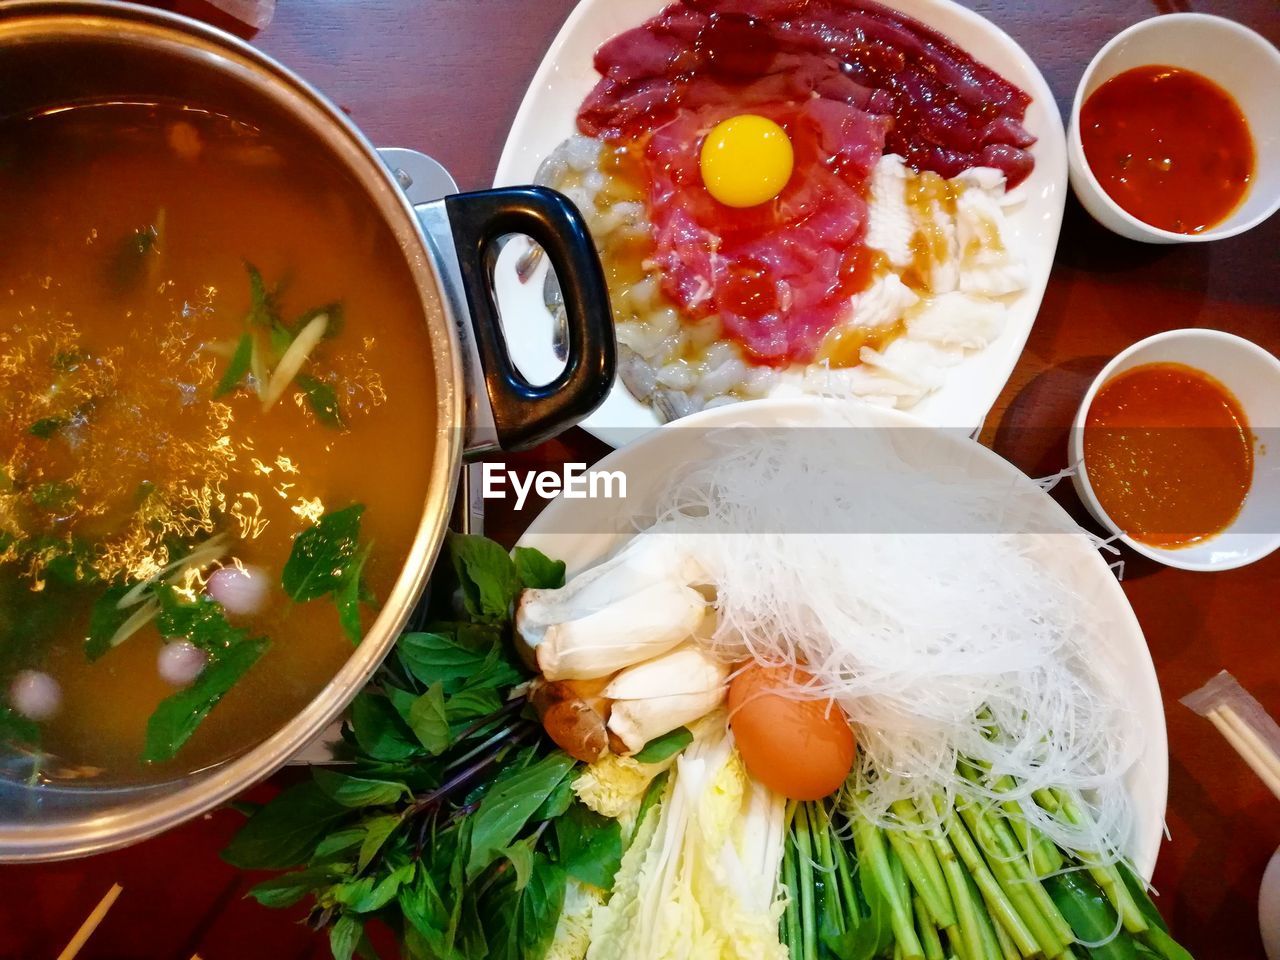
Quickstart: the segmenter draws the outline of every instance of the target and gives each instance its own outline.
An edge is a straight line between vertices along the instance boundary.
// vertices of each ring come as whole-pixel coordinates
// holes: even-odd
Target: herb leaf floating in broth
[[[298,535],[282,574],[282,585],[289,597],[298,602],[310,601],[336,591],[342,584],[347,569],[357,554],[361,515],[364,510],[363,504],[354,504],[341,510],[324,515],[314,526]]]
[[[365,507],[361,504],[355,504],[342,510],[327,514],[311,528],[298,535],[281,576],[282,586],[290,598],[297,602],[307,602],[331,594],[338,606],[341,625],[353,643],[358,643],[362,634],[359,616],[359,604],[372,599],[363,586],[362,574],[370,553],[371,545],[361,549],[359,542],[360,519]]]
[[[346,427],[339,405],[336,394],[330,385],[307,374],[297,374],[296,384],[301,388],[308,403],[318,420],[327,426],[341,429]]]
[[[88,635],[85,644],[85,655],[91,661],[95,661],[127,637],[117,637],[130,619],[138,615],[138,611],[119,605],[131,589],[126,583],[114,584],[96,601],[91,609]],[[142,608],[154,617],[156,610],[144,604]]]
[[[155,223],[136,230],[121,241],[109,264],[109,281],[112,288],[117,294],[125,294],[139,286],[146,273],[148,254],[156,254],[166,212],[162,209],[157,216]]]
[[[49,439],[61,428],[66,424],[65,418],[55,416],[39,419],[28,428],[28,434],[42,439]]]
[[[258,660],[269,644],[265,639],[258,639],[237,644],[212,657],[193,685],[172,695],[161,702],[148,721],[143,761],[158,762],[172,759],[208,714]]]
[[[157,626],[162,636],[169,639],[184,639],[201,649],[214,655],[248,640],[249,631],[231,625],[227,620],[222,605],[203,593],[193,601],[186,599],[178,588],[169,584],[160,584],[155,591],[159,604]]]
[[[345,322],[342,302],[336,301],[307,310],[291,323],[284,322],[279,306],[280,283],[269,288],[257,267],[246,261],[251,301],[246,321],[247,329],[238,342],[233,356],[214,393],[216,399],[238,387],[247,373],[252,375],[254,387],[266,411],[275,406],[292,383],[296,385],[319,422],[334,429],[347,429],[335,389],[322,379],[302,372],[320,343],[338,336]],[[265,333],[269,342],[269,355],[261,346],[259,333]]]
[[[214,391],[214,397],[219,398],[234,390],[249,372],[254,345],[254,340],[252,334],[245,332],[241,337],[231,358],[230,363]]]

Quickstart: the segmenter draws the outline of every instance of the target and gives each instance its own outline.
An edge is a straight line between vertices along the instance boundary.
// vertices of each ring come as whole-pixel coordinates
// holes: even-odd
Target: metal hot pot
[[[244,754],[190,776],[163,783],[128,787],[61,786],[0,780],[0,860],[56,859],[88,854],[140,841],[224,802],[281,766],[336,719],[390,650],[423,590],[444,536],[463,458],[483,451],[533,446],[579,420],[603,400],[614,377],[615,349],[603,273],[581,215],[564,197],[540,187],[521,187],[449,196],[414,205],[403,188],[412,182],[412,156],[394,172],[344,113],[299,77],[239,39],[191,20],[138,6],[114,3],[19,0],[0,6],[0,116],[23,115],[52,106],[115,98],[184,100],[254,121],[302,141],[342,165],[397,239],[405,267],[416,286],[435,374],[436,435],[412,439],[432,466],[412,550],[385,605],[348,662],[314,700],[282,728]],[[500,238],[513,232],[528,235],[544,246],[560,278],[568,319],[568,360],[562,373],[548,385],[530,385],[514,366],[505,348],[490,278]]]

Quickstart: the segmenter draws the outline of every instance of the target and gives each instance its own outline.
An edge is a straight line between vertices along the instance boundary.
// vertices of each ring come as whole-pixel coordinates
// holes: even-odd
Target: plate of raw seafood
[[[564,191],[586,214],[608,275],[620,350],[619,378],[608,400],[583,425],[615,446],[662,422],[735,400],[806,395],[853,397],[909,411],[932,424],[973,428],[982,421],[1020,355],[1047,283],[1065,201],[1066,167],[1061,117],[1043,76],[1018,44],[987,19],[946,0],[896,0],[886,6],[867,0],[680,0],[583,0],[569,17],[538,70],[513,123],[496,175],[497,184],[539,181]],[[532,380],[549,380],[560,366],[557,287],[529,243],[515,242],[500,257],[495,282],[517,365]]]

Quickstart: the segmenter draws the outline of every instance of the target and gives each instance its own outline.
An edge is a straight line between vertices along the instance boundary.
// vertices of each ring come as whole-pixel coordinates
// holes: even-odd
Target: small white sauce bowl
[[[1076,93],[1068,130],[1067,145],[1070,184],[1084,208],[1104,227],[1127,238],[1157,244],[1205,242],[1237,235],[1258,225],[1280,208],[1280,85],[1280,51],[1261,35],[1229,19],[1198,13],[1165,14],[1139,22],[1114,37],[1095,56],[1083,74]],[[1254,178],[1240,206],[1219,224],[1196,234],[1177,233],[1153,226],[1131,215],[1110,198],[1088,166],[1081,141],[1079,118],[1083,103],[1105,82],[1126,70],[1149,65],[1168,65],[1193,71],[1213,81],[1234,97],[1249,125],[1255,148]]]
[[[1280,360],[1252,342],[1232,334],[1205,329],[1183,329],[1164,332],[1135,343],[1117,355],[1095,378],[1079,407],[1069,440],[1068,461],[1077,468],[1072,478],[1077,494],[1091,514],[1136,553],[1168,566],[1191,571],[1215,571],[1233,569],[1261,559],[1280,547]],[[1100,504],[1089,480],[1084,455],[1084,431],[1090,407],[1101,387],[1122,372],[1151,363],[1178,363],[1202,371],[1222,384],[1239,402],[1254,438],[1253,478],[1245,502],[1233,523],[1220,533],[1191,545],[1180,547],[1160,547],[1138,542],[1121,532]]]

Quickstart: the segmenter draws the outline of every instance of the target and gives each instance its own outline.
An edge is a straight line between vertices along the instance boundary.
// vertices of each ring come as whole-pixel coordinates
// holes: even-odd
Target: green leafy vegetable
[[[218,398],[234,390],[241,382],[249,371],[254,344],[252,333],[246,332],[240,338],[227,368],[214,391],[214,397]]]
[[[19,714],[6,705],[0,704],[0,743],[5,743],[23,745],[35,745],[39,739],[39,728],[36,723]]]
[[[268,288],[256,266],[246,261],[245,265],[249,280],[251,303],[247,319],[250,324],[268,330],[281,323],[278,302],[278,288]]]
[[[307,374],[300,373],[293,380],[301,388],[308,404],[319,422],[327,426],[338,429],[345,429],[346,423],[342,415],[336,393],[330,385]]]
[[[240,642],[214,657],[191,686],[168,697],[160,703],[148,721],[143,757],[145,762],[162,762],[173,758],[179,749],[190,737],[204,718],[257,661],[269,644],[264,639]]]
[[[31,488],[30,495],[33,502],[38,506],[47,510],[54,511],[66,508],[72,504],[78,492],[77,488],[73,484],[63,481],[48,481],[36,485]]]
[[[387,697],[366,690],[357,696],[352,705],[352,729],[356,740],[361,749],[374,759],[388,761],[403,760],[414,755],[418,750],[413,734]]]
[[[128,584],[115,584],[108,588],[106,592],[95,601],[90,614],[89,632],[85,644],[85,654],[91,662],[98,659],[110,649],[110,642],[124,622],[134,613],[133,609],[120,609],[118,603],[129,590]]]
[[[310,857],[327,829],[351,812],[331,798],[312,780],[285,789],[254,814],[222,853],[222,860],[241,869],[284,869],[301,863]]]
[[[137,287],[143,278],[147,255],[155,250],[159,236],[159,228],[155,225],[150,225],[132,232],[120,242],[108,265],[109,281],[116,294],[124,294]]]
[[[492,863],[515,838],[531,816],[568,774],[574,765],[573,759],[558,751],[549,755],[530,767],[503,773],[486,795],[473,817],[471,853],[467,865],[467,876],[471,880]]]
[[[579,804],[574,804],[554,821],[560,861],[569,876],[583,883],[608,891],[612,889],[614,878],[620,866],[623,853],[622,833],[619,821],[601,816]]]
[[[350,566],[355,562],[359,549],[360,518],[364,510],[363,504],[355,504],[341,510],[324,515],[314,526],[298,535],[282,573],[282,586],[290,598],[299,602],[306,602],[333,593],[341,588]]]
[[[363,933],[363,924],[354,915],[345,914],[333,926],[330,930],[330,950],[335,960],[351,960]]]
[[[27,430],[30,435],[43,439],[49,439],[68,422],[64,417],[52,416],[35,421]]]
[[[406,719],[418,740],[430,755],[437,755],[446,750],[450,742],[449,727],[446,711],[443,687],[439,682],[429,687],[427,691],[412,701]]]
[[[517,546],[514,550],[514,562],[517,575],[524,587],[535,589],[557,589],[565,585],[566,566],[564,561],[550,559],[536,549]]]
[[[410,796],[411,792],[405,784],[391,781],[360,778],[324,769],[317,769],[314,773],[315,781],[327,795],[345,807],[361,807],[387,805]]]
[[[227,853],[239,866],[302,866],[254,894],[265,904],[285,906],[310,895],[316,901],[313,922],[327,927],[339,950],[358,948],[357,926],[373,915],[401,934],[401,956],[426,960],[541,960],[554,936],[568,881],[610,884],[622,852],[619,824],[594,815],[579,804],[572,789],[574,761],[544,738],[539,722],[511,690],[527,676],[514,652],[509,601],[521,584],[513,562],[497,543],[479,547],[472,537],[450,544],[457,570],[465,571],[476,601],[475,612],[456,622],[434,622],[424,631],[404,635],[369,687],[354,700],[344,736],[356,762],[341,771],[313,771],[312,789],[298,800],[274,801],[252,816]],[[290,584],[300,597],[325,594],[335,581],[323,578],[336,566],[352,569],[351,553],[317,548],[304,550]],[[348,526],[338,537],[352,540],[357,532]],[[345,578],[348,597],[359,574]],[[289,835],[275,843],[272,831],[285,829]]]
[[[214,655],[249,640],[249,631],[231,625],[227,620],[222,606],[206,594],[198,595],[194,601],[189,600],[174,586],[162,583],[155,586],[154,593],[160,608],[156,626],[163,637],[171,639],[184,639],[201,649]]]
[[[641,763],[658,763],[681,751],[693,741],[693,734],[685,727],[680,727],[675,730],[649,741],[639,752],[634,755],[634,759]]]
[[[474,675],[486,662],[490,652],[501,639],[497,633],[486,627],[471,629],[472,625],[459,625],[450,629],[406,634],[400,640],[397,646],[398,656],[408,670],[423,684],[446,683]]]
[[[450,533],[448,542],[452,562],[462,589],[467,611],[472,617],[487,621],[505,621],[509,616],[510,607],[522,586],[512,559],[499,544],[480,536]]]
[[[334,594],[335,602],[338,608],[340,623],[344,631],[353,644],[358,644],[362,638],[363,630],[360,618],[360,603],[368,596],[362,577],[372,549],[372,544],[368,544],[360,552],[352,563],[348,565]]]
[[[292,906],[306,896],[344,877],[347,871],[346,866],[322,865],[281,875],[262,882],[251,888],[248,894],[264,906],[275,908],[284,908]]]

